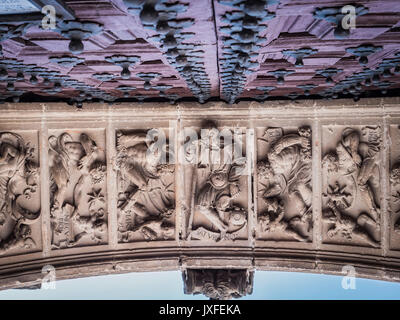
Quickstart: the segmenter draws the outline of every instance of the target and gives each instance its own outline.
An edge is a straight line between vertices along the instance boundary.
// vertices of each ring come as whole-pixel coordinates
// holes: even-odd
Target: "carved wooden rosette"
[[[40,170],[39,164],[38,137],[37,131],[0,131],[0,256],[12,255],[40,251],[42,247],[42,240],[40,223],[41,209]]]
[[[117,172],[118,204],[118,243],[158,240],[173,240],[175,236],[175,222],[176,218],[175,207],[175,166],[169,156],[169,143],[168,129],[151,129],[147,130],[119,130],[116,135],[116,152],[114,167]]]
[[[107,242],[107,181],[106,177],[107,171],[105,159],[105,142],[104,131],[69,130],[63,131],[55,130],[50,132],[49,139],[49,152],[50,202],[51,243],[53,249],[69,248],[77,246],[96,245]]]
[[[324,243],[329,243],[359,246],[368,246],[376,248],[380,247],[381,243],[382,209],[381,211],[382,176],[381,165],[383,160],[382,155],[382,127],[378,125],[349,126],[345,125],[328,125],[323,127],[323,133],[322,182],[322,215],[323,225],[322,234]]]

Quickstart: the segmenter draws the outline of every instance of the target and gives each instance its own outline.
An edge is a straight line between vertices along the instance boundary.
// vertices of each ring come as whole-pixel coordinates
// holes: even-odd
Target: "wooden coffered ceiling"
[[[389,96],[398,95],[400,84],[400,0],[343,1],[339,0],[163,0],[99,0],[95,1],[77,0],[10,1],[0,0],[0,101],[66,101],[79,107],[85,102],[98,101],[163,101],[196,100],[202,103],[211,100],[223,100],[232,103],[242,100],[250,100],[322,98],[326,99]],[[343,19],[342,8],[350,4],[355,10],[355,28],[341,29]],[[42,21],[47,21],[41,10],[46,5],[53,5],[57,14],[55,28],[43,28]]]

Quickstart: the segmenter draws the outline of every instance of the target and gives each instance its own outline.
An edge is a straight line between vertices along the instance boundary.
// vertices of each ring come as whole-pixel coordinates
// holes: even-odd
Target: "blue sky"
[[[181,273],[177,271],[169,272],[135,273],[116,275],[112,275],[60,281],[56,282],[56,290],[6,290],[0,292],[0,299],[158,299],[207,299],[202,296],[192,296],[184,294]],[[356,290],[346,290],[342,288],[342,276],[337,276],[289,272],[257,271],[255,275],[253,294],[242,299],[266,299],[270,300],[279,299],[400,299],[400,283],[387,282],[356,278]]]

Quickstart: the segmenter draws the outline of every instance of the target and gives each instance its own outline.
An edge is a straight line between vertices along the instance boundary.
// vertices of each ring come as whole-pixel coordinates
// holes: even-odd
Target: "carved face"
[[[22,224],[20,227],[19,231],[21,238],[26,238],[31,234],[31,230],[29,226],[27,225]]]
[[[393,169],[390,174],[390,180],[393,186],[396,186],[400,184],[400,167],[397,167]]]
[[[65,147],[66,151],[71,159],[77,161],[78,161],[83,157],[85,153],[84,152],[83,145],[82,147],[81,143],[75,142],[69,142],[65,144]]]
[[[307,137],[307,138],[311,136],[311,128],[309,127],[302,127],[300,128],[299,128],[298,132],[300,136]]]
[[[329,172],[327,173],[334,173],[338,172],[338,163],[337,159],[334,155],[330,154],[329,154],[325,156],[322,162],[323,167]]]

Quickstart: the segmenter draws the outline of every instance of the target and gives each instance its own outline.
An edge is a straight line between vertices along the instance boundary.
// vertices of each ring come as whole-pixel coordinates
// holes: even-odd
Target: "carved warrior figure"
[[[203,294],[211,300],[228,300],[234,298],[239,298],[252,293],[253,289],[253,279],[254,273],[247,270],[230,270],[208,269],[194,270],[196,269],[188,269],[183,273],[184,287],[184,294]]]
[[[287,134],[282,136],[282,132],[281,128],[276,141],[272,143],[265,161],[260,161],[257,165],[259,181],[265,188],[260,190],[262,194],[263,199],[267,206],[266,212],[260,214],[258,218],[258,224],[260,232],[280,232],[291,236],[300,241],[305,241],[311,239],[312,217],[311,160],[311,129],[308,127],[303,127],[299,129],[297,134]],[[285,201],[290,196],[300,209],[300,213],[289,219],[285,216]],[[276,131],[275,128],[270,128],[265,131]],[[277,136],[269,132],[273,136]]]
[[[126,134],[119,132],[117,135],[117,147],[116,168],[118,172],[119,194],[118,209],[119,207],[119,242],[126,242],[140,240],[142,236],[147,240],[165,240],[173,238],[174,234],[174,229],[173,216],[175,211],[174,166],[162,163],[162,158],[164,150],[157,148],[155,141],[148,141],[146,132],[141,132]]]
[[[0,253],[4,253],[12,249],[30,249],[36,246],[35,241],[30,237],[31,233],[31,225],[38,221],[40,214],[40,202],[39,171],[38,167],[33,160],[33,155],[34,149],[24,142],[23,138],[18,134],[7,132],[0,132],[0,228],[2,236],[0,239]]]
[[[376,173],[379,178],[379,154],[381,146],[380,133],[380,127],[364,127],[362,130],[364,136],[367,136],[368,142],[360,142],[360,137],[358,132],[351,128],[346,128],[342,133],[342,138],[337,144],[335,153],[328,153],[323,159],[322,164],[327,173],[327,178],[334,177],[341,180],[342,188],[337,180],[334,187],[330,186],[328,191],[324,195],[327,199],[327,210],[325,210],[325,220],[334,224],[328,232],[328,237],[333,238],[337,235],[348,240],[352,240],[354,235],[360,236],[372,246],[377,246],[379,242],[380,226],[380,210],[375,200],[373,189],[371,187],[371,179]],[[368,208],[367,214],[362,213],[355,219],[350,217],[346,212],[351,209],[358,195],[360,195]]]
[[[104,151],[97,147],[95,142],[87,135],[82,133],[78,141],[74,141],[71,135],[66,132],[56,137],[52,135],[49,139],[49,159],[51,188],[51,211],[52,243],[55,248],[76,246],[83,237],[97,243],[103,242],[107,227],[105,209],[105,202],[103,193],[106,171]]]
[[[392,206],[396,204],[398,209],[400,202],[400,163],[396,163],[393,167],[390,173],[390,180],[392,191],[392,196],[393,202]],[[399,217],[395,220],[394,225],[394,231],[398,234],[400,234],[400,217]],[[396,214],[400,213],[400,209],[396,210],[397,209],[392,208],[395,212]]]
[[[247,223],[247,211],[235,202],[242,190],[242,187],[239,180],[243,173],[247,160],[243,157],[238,157],[234,158],[234,144],[225,145],[225,141],[221,144],[219,140],[214,138],[218,136],[218,129],[212,128],[209,133],[207,138],[193,141],[191,146],[188,146],[186,157],[188,161],[195,159],[200,159],[200,161],[192,167],[193,183],[197,183],[198,170],[203,170],[207,177],[204,183],[195,191],[195,207],[190,213],[187,240],[194,239],[212,240],[216,241],[225,240],[232,240],[236,238],[240,231],[246,227]],[[199,215],[206,219],[212,227],[212,229],[208,229],[201,225],[195,229],[193,225],[194,215]],[[202,157],[196,156],[196,152],[202,150]],[[219,152],[219,157],[214,156]]]

